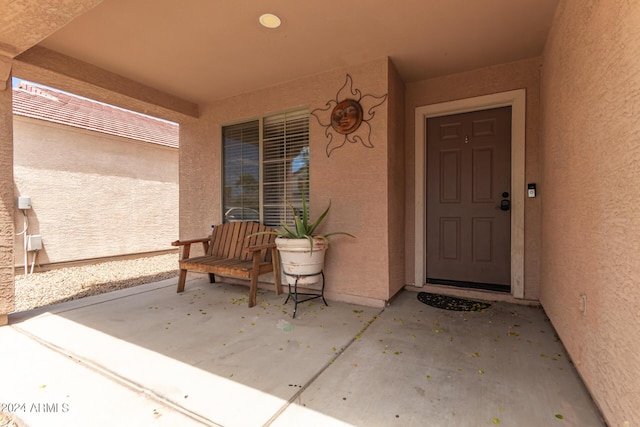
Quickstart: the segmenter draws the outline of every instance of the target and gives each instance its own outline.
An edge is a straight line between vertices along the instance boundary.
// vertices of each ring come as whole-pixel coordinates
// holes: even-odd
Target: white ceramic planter
[[[323,269],[325,253],[328,246],[328,241],[321,239],[314,239],[313,251],[308,239],[287,239],[278,237],[275,242],[279,251],[285,276],[288,284],[294,285],[298,277],[298,286],[306,286],[313,285],[321,281],[320,273]]]

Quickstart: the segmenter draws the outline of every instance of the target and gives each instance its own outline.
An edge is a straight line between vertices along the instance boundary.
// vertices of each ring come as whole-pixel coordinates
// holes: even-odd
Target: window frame
[[[236,126],[245,124],[249,125],[253,122],[258,121],[258,176],[259,222],[265,225],[265,145],[265,120],[278,116],[284,116],[283,124],[287,124],[287,115],[293,115],[294,120],[296,116],[305,115],[307,122],[307,136],[305,145],[308,157],[310,154],[310,109],[306,106],[292,108],[280,111],[233,121],[222,124],[220,130],[221,143],[220,146],[221,167],[220,174],[220,206],[222,222],[227,222],[225,218],[225,176],[226,172],[225,141],[225,129],[232,126]],[[306,202],[310,207],[310,157],[309,159],[309,171],[306,182]],[[287,212],[285,215],[288,224],[293,225],[292,216]],[[299,206],[301,201],[292,201],[294,206]],[[290,201],[285,194],[285,202],[287,205]],[[276,227],[281,223],[275,224],[271,223],[268,225]],[[283,185],[294,181],[284,180]],[[287,136],[285,131],[283,138]],[[280,215],[279,220],[284,219]]]

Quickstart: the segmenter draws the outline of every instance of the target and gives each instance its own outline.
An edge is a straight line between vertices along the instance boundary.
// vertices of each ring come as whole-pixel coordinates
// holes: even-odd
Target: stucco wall
[[[543,178],[541,302],[610,426],[640,426],[640,286],[640,213],[640,9],[637,2],[614,0],[603,2],[567,0],[560,4],[543,56],[542,89],[543,132],[542,136]],[[581,298],[586,300],[585,310],[581,310]]]
[[[405,254],[405,224],[404,220],[405,214],[405,157],[404,142],[405,110],[404,106],[405,98],[405,86],[392,63],[389,62],[389,93],[388,102],[389,108],[388,131],[388,193],[388,215],[389,243],[388,247],[390,264],[389,269],[389,296],[393,296],[407,283],[404,276]]]
[[[407,207],[405,216],[406,226],[406,283],[414,283],[415,257],[415,114],[416,107],[526,88],[526,129],[525,178],[526,182],[539,182],[539,111],[540,57],[526,60],[493,66],[473,71],[406,84],[406,193]],[[525,299],[539,299],[540,236],[540,198],[525,199],[525,247],[524,251],[525,263],[524,283]]]
[[[170,242],[178,238],[178,149],[127,139],[30,118],[14,116],[14,171],[15,196],[26,195],[31,197],[32,209],[27,211],[29,225],[28,234],[42,234],[43,250],[37,254],[37,263],[47,264],[172,249]],[[20,235],[15,242],[15,266],[24,266],[23,240]],[[23,229],[23,213],[15,208],[15,228],[18,233]]]
[[[324,129],[314,117],[310,117],[310,149],[311,211],[314,218],[321,213],[331,200],[332,207],[323,227],[323,231],[346,231],[356,235],[356,239],[337,236],[327,254],[325,271],[328,297],[379,306],[389,299],[388,162],[388,102],[377,108],[376,117],[370,122],[372,149],[357,143],[347,143],[328,157],[326,153],[327,140]],[[182,123],[180,165],[181,176],[180,213],[180,238],[200,237],[210,232],[210,225],[221,222],[221,126],[231,123],[302,106],[311,110],[325,107],[328,100],[335,99],[338,90],[344,85],[347,72],[353,77],[354,89],[359,89],[364,94],[387,95],[389,82],[387,58],[351,68],[337,70],[248,94],[235,97],[202,107],[200,119]]]
[[[13,257],[14,236],[13,217],[14,196],[12,187],[13,177],[13,135],[12,93],[9,80],[6,90],[0,90],[0,183],[0,239],[0,326],[7,324],[7,316],[14,308],[14,284]]]

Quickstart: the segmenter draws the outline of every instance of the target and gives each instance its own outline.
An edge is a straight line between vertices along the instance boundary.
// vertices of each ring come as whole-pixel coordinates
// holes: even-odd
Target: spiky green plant
[[[316,221],[311,222],[305,196],[303,194],[302,201],[302,210],[300,211],[291,204],[288,204],[292,210],[294,218],[294,225],[291,226],[283,222],[281,224],[281,229],[271,232],[262,232],[256,234],[271,234],[288,239],[305,239],[309,240],[311,248],[313,248],[313,238],[328,240],[329,236],[337,235],[345,235],[351,237],[356,237],[351,234],[346,232],[335,232],[323,234],[317,234],[315,231],[325,218],[331,207],[331,201],[324,212],[320,215]]]

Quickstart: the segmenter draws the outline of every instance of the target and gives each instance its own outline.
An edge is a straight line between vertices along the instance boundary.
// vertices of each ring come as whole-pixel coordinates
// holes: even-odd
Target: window
[[[223,127],[223,176],[224,184],[223,205],[225,222],[246,220],[258,221],[271,226],[278,226],[283,222],[293,224],[293,217],[289,204],[301,208],[303,194],[308,202],[309,192],[309,112],[305,109],[264,117],[258,120]]]

